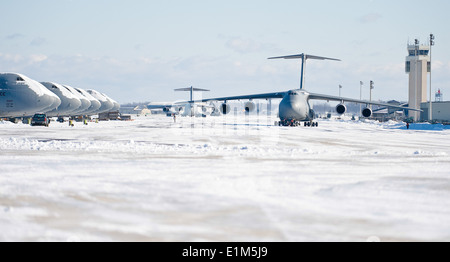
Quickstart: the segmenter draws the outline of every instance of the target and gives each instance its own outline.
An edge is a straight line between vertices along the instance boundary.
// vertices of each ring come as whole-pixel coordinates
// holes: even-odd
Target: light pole
[[[374,82],[372,81],[370,81],[370,103],[372,100],[372,91],[374,88]]]
[[[432,67],[431,61],[432,63],[432,46],[434,46],[435,42],[434,43],[435,38],[433,34],[430,34],[430,92],[429,109],[429,122],[431,123],[433,118],[432,111],[432,79],[431,75]]]
[[[415,39],[415,70],[414,68],[415,76],[415,80],[414,89],[415,87],[414,96],[414,108],[419,109],[420,109],[420,104],[418,104],[418,91],[417,84],[418,76],[418,64],[419,56],[418,58],[419,40],[417,39]],[[417,122],[419,117],[417,112],[414,112],[414,121]]]
[[[360,100],[362,100],[362,89],[364,84],[361,80],[360,82]],[[362,115],[361,116],[362,113],[362,104],[360,104],[360,118]]]

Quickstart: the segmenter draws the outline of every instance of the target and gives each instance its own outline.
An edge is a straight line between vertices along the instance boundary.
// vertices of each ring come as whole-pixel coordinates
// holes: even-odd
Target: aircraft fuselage
[[[309,93],[305,91],[301,90],[290,90],[285,95],[280,103],[279,108],[279,114],[280,120],[285,121],[312,121],[314,118],[314,114],[309,104]]]
[[[40,111],[56,108],[61,102],[59,98],[37,82],[23,75],[14,73],[0,73],[0,117],[12,117],[10,118],[18,117],[31,116]]]

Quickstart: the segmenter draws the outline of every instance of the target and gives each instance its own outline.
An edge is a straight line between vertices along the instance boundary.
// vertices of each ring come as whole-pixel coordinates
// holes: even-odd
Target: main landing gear
[[[301,126],[301,122],[300,121],[292,120],[282,120],[278,122],[279,127],[280,126],[287,126],[294,127]],[[310,122],[304,122],[304,126],[307,127],[318,127],[318,122],[308,121]]]
[[[304,126],[307,127],[318,127],[318,122],[315,122],[311,121],[309,122],[304,122]]]

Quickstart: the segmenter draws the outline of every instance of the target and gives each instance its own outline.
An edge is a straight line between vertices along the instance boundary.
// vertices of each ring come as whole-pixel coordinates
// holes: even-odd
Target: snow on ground
[[[275,117],[237,116],[202,118],[178,118],[175,124],[171,118],[153,116],[146,118],[137,118],[131,122],[111,122],[89,123],[88,127],[78,123],[72,128],[68,124],[52,123],[49,128],[0,122],[0,241],[277,241],[365,241],[369,240],[394,241],[450,241],[450,129],[416,125],[407,131],[404,124],[329,120],[320,120],[318,128],[291,128],[274,126]]]

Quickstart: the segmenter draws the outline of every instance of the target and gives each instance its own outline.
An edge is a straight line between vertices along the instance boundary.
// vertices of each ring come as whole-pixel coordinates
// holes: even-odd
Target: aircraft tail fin
[[[195,88],[191,86],[192,87],[185,88],[173,89],[176,91],[186,91],[190,92],[190,102],[194,101],[193,100],[193,94],[195,91],[206,92],[211,91],[206,89]]]
[[[326,60],[341,61],[341,60],[333,58],[323,57],[305,54],[303,53],[301,54],[285,56],[273,57],[267,58],[270,59],[301,59],[301,73],[300,86],[300,90],[302,90],[304,85],[305,66],[306,62],[308,59],[321,60]]]

